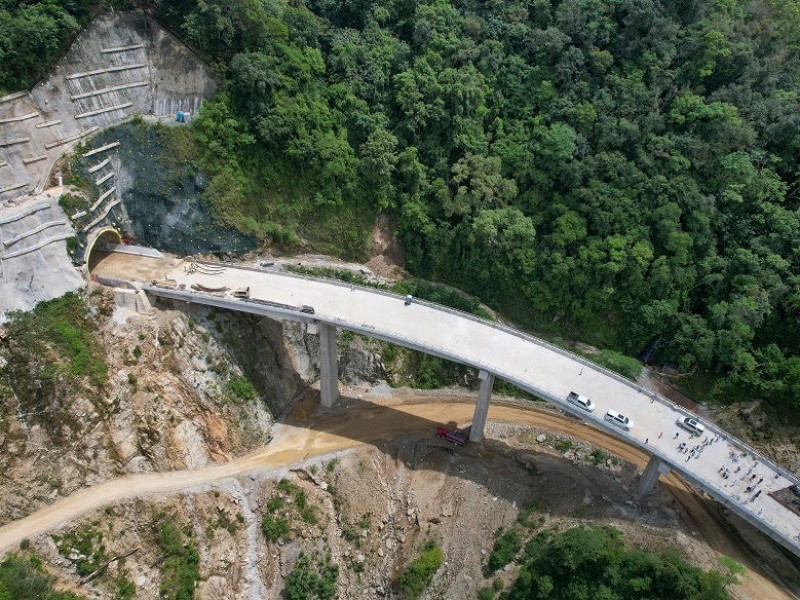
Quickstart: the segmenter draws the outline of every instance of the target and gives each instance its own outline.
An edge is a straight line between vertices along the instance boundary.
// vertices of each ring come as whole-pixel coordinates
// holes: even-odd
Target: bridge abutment
[[[488,416],[488,411],[495,377],[494,374],[482,370],[478,372],[481,381],[469,436],[470,442],[478,442],[482,440],[484,436],[484,431]]]
[[[317,325],[319,335],[320,347],[320,404],[324,407],[329,408],[333,406],[338,397],[338,365],[337,342],[337,331],[335,326],[324,324]]]
[[[649,495],[653,490],[661,474],[665,475],[669,473],[670,469],[661,459],[656,456],[651,457],[641,476],[637,486],[637,494],[641,496]]]

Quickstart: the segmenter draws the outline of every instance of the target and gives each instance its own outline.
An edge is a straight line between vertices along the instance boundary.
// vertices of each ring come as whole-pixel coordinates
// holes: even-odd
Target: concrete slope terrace
[[[553,403],[593,425],[627,441],[651,454],[656,460],[650,463],[668,467],[721,502],[795,554],[800,555],[800,516],[773,498],[770,493],[798,483],[797,478],[714,425],[707,426],[707,438],[716,440],[692,460],[676,449],[681,440],[695,446],[705,438],[689,439],[689,434],[676,426],[676,420],[691,414],[665,399],[587,361],[520,332],[443,307],[416,301],[407,306],[399,296],[366,288],[261,269],[209,262],[204,269],[190,268],[191,262],[149,258],[128,254],[110,253],[100,260],[91,274],[108,283],[128,281],[155,295],[279,318],[298,320],[350,330],[481,369]],[[589,396],[598,406],[593,413],[583,412],[564,401],[571,390]],[[635,424],[630,432],[622,431],[602,419],[610,408],[631,418]],[[233,289],[249,286],[253,302],[232,297]],[[756,498],[745,489],[762,478],[762,493]],[[193,291],[196,285],[228,291],[215,294]],[[718,472],[723,465],[740,472],[726,479]],[[314,307],[313,316],[299,311],[303,304]],[[739,478],[747,472],[756,476],[743,482]]]

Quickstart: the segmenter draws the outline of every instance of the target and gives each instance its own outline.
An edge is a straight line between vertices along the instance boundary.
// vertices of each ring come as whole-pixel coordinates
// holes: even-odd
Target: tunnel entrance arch
[[[87,266],[89,276],[103,256],[108,250],[107,244],[121,245],[123,242],[122,236],[114,227],[103,227],[91,233],[87,238],[87,242],[86,249],[84,253],[84,261]]]

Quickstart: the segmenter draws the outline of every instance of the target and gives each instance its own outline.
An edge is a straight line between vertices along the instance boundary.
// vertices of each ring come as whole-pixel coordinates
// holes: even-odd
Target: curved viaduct
[[[515,330],[441,306],[416,300],[407,306],[402,297],[378,290],[253,267],[152,256],[153,250],[104,245],[105,252],[93,261],[92,279],[108,285],[131,288],[126,293],[147,294],[287,320],[306,322],[316,329],[320,337],[321,403],[329,407],[337,398],[336,328],[350,330],[480,369],[481,384],[470,434],[474,442],[482,437],[495,375],[646,451],[652,457],[640,480],[639,493],[648,493],[660,475],[672,470],[722,503],[796,555],[800,557],[800,513],[792,509],[793,494],[785,489],[798,483],[798,478],[715,426],[707,423],[705,436],[694,438],[676,426],[677,419],[692,414],[666,399],[580,357]],[[565,402],[570,390],[587,396],[595,402],[596,410],[590,414]],[[628,433],[602,419],[610,408],[631,418],[635,424]],[[677,445],[684,440],[690,447],[708,441],[694,458],[678,450]],[[233,290],[249,286],[250,299],[235,298]],[[719,471],[724,464],[731,470],[727,479]],[[747,490],[760,481],[757,489]]]

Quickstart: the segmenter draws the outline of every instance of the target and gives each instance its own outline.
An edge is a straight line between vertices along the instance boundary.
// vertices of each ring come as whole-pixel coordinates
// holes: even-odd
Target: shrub
[[[635,380],[641,372],[642,366],[641,362],[636,359],[612,350],[605,349],[588,357],[595,362],[631,380]]]
[[[566,439],[558,439],[554,444],[554,448],[558,451],[563,453],[569,451],[573,446],[573,441]]]
[[[161,597],[171,600],[189,600],[194,597],[194,591],[199,575],[199,556],[195,545],[190,541],[185,543],[181,532],[171,520],[167,520],[160,528],[158,534],[158,546],[166,557],[161,566],[162,581],[160,588]]]
[[[323,557],[311,556],[301,553],[292,570],[286,579],[286,596],[288,600],[328,600],[334,597],[336,593],[336,583],[338,578],[339,568],[332,562],[329,554]]]
[[[428,586],[441,565],[443,561],[444,555],[442,551],[435,542],[431,540],[423,547],[421,552],[408,566],[398,580],[398,584],[404,595],[411,600],[417,599]]]
[[[87,308],[81,296],[73,293],[69,293],[60,298],[38,304],[33,312],[14,311],[9,314],[8,335],[14,341],[8,366],[4,371],[23,363],[26,370],[31,371],[29,365],[34,365],[34,373],[39,372],[46,377],[52,377],[56,374],[64,374],[75,380],[86,378],[94,385],[101,385],[107,380],[107,366],[102,357],[102,349],[93,335],[95,327],[89,317]],[[49,349],[55,350],[55,358]]]
[[[39,560],[33,557],[24,559],[13,554],[4,558],[0,564],[0,600],[28,600],[85,600],[85,597],[69,592],[56,592],[52,587],[56,579],[44,570]]]
[[[66,214],[70,217],[76,213],[87,208],[88,203],[82,196],[68,193],[64,193],[59,199],[59,204]]]
[[[262,530],[266,538],[271,542],[275,542],[282,538],[286,538],[289,533],[289,527],[285,518],[281,517],[274,517],[270,515],[265,515],[262,519]]]
[[[237,377],[231,377],[228,383],[228,388],[236,398],[242,401],[248,401],[253,400],[256,396],[256,390],[250,381],[245,376],[241,376]]]
[[[609,458],[609,455],[600,449],[595,449],[590,455],[596,465],[603,463]]]
[[[106,556],[102,533],[90,527],[81,527],[61,536],[53,536],[60,554],[73,562],[79,575],[85,576],[93,572],[106,560]],[[76,559],[69,558],[74,555],[78,555]]]
[[[726,600],[730,597],[724,587],[728,584],[724,575],[715,571],[705,572],[686,563],[675,550],[668,550],[661,554],[626,548],[618,530],[610,527],[576,527],[562,532],[545,532],[536,536],[526,546],[518,578],[503,596],[509,600],[524,600],[530,598],[547,598],[551,600],[570,600],[579,596],[583,598],[666,598],[673,600],[686,600],[700,598],[707,600]]]
[[[521,548],[521,541],[518,532],[512,529],[502,534],[496,541],[489,557],[487,568],[489,573],[493,573],[509,564],[516,556]]]

